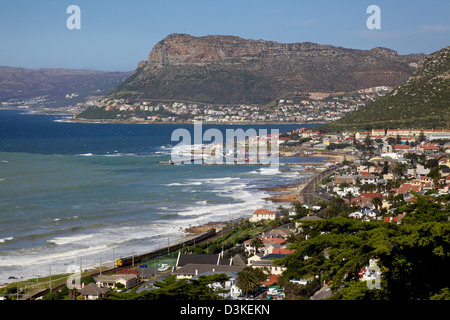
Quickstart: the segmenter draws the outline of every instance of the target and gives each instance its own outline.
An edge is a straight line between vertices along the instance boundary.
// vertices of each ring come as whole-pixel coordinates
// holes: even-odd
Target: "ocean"
[[[74,123],[62,121],[68,116],[26,114],[16,110],[0,110],[0,284],[35,277],[68,272],[69,266],[82,264],[83,269],[99,266],[112,266],[115,259],[150,251],[174,242],[186,235],[182,229],[212,221],[223,222],[249,216],[258,208],[274,209],[275,205],[262,199],[268,195],[260,189],[298,182],[307,177],[308,173],[297,171],[288,172],[281,170],[272,175],[262,175],[263,166],[255,165],[163,165],[159,162],[169,160],[171,150],[178,142],[171,141],[172,132],[181,127],[193,132],[193,124],[124,124]],[[222,131],[230,128],[279,130],[283,132],[302,127],[314,127],[310,124],[280,125],[222,125],[204,124],[203,129],[216,128]],[[310,162],[323,159],[304,157],[296,160]]]

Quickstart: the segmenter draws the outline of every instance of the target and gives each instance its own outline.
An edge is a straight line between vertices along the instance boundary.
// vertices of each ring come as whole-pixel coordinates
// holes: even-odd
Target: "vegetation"
[[[334,122],[324,125],[317,129],[323,132],[332,132],[348,130],[367,130],[375,128],[401,128],[406,127],[439,129],[440,128],[450,128],[450,79],[449,75],[450,69],[450,45],[426,57],[409,81],[387,95],[368,105]]]
[[[308,276],[312,277],[319,276],[328,281],[334,293],[332,299],[346,300],[373,299],[402,300],[437,299],[448,297],[448,288],[450,288],[450,280],[446,274],[450,261],[450,248],[449,195],[442,196],[432,203],[426,196],[416,196],[418,201],[401,206],[396,210],[407,214],[400,225],[391,223],[367,222],[341,217],[303,222],[303,231],[310,236],[308,240],[294,242],[291,246],[295,252],[276,262],[286,265],[287,270],[282,277],[285,281],[292,278]],[[370,289],[365,282],[360,282],[359,271],[369,265],[369,259],[376,259],[382,274],[380,289]]]
[[[262,281],[266,280],[267,276],[263,269],[259,268],[246,267],[242,271],[238,273],[237,285],[243,292],[248,297],[248,293],[254,293],[258,290],[259,285]]]

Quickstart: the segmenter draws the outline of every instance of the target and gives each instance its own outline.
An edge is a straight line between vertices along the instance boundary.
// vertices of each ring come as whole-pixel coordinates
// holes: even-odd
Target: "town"
[[[319,92],[305,93],[303,98],[292,98],[278,99],[270,104],[264,106],[243,104],[234,106],[180,102],[132,101],[128,99],[115,99],[92,95],[85,101],[69,104],[71,100],[77,97],[78,93],[66,93],[64,100],[64,105],[58,107],[54,101],[47,101],[47,97],[43,96],[27,99],[13,99],[2,102],[1,108],[25,110],[31,113],[40,113],[70,115],[80,120],[85,119],[104,119],[127,122],[150,123],[166,122],[170,123],[202,121],[206,123],[324,123],[333,121],[363,107],[367,104],[374,101],[390,92],[394,88],[385,86],[379,86],[346,93],[325,93]]]
[[[323,93],[317,92],[306,94],[305,99],[278,99],[271,105],[264,106],[243,104],[236,106],[231,106],[178,102],[131,101],[130,99],[116,99],[102,98],[86,102],[86,106],[91,108],[90,112],[81,113],[77,118],[91,118],[92,114],[104,116],[112,111],[115,117],[110,119],[120,121],[145,122],[187,122],[200,121],[218,123],[288,123],[329,122],[340,118],[347,114],[360,108],[391,91],[392,87],[380,86],[361,90],[351,93]]]
[[[450,178],[450,132],[444,130],[412,129],[375,129],[365,132],[346,132],[338,134],[325,134],[304,127],[280,134],[280,154],[287,153],[299,156],[321,156],[328,153],[334,156],[309,170],[315,174],[309,180],[294,187],[280,189],[295,196],[289,201],[275,201],[278,207],[261,208],[249,213],[249,217],[238,220],[193,227],[185,231],[192,235],[213,231],[216,236],[172,252],[141,260],[133,258],[128,264],[97,270],[84,270],[80,284],[69,289],[61,283],[58,290],[49,291],[53,283],[51,278],[38,281],[39,287],[33,281],[4,287],[5,296],[19,296],[23,299],[72,299],[85,300],[106,299],[121,300],[141,298],[154,299],[164,298],[192,299],[266,300],[300,299],[315,300],[329,299],[344,293],[330,277],[306,267],[309,262],[331,260],[336,254],[336,248],[321,249],[315,253],[308,248],[308,255],[302,249],[315,239],[332,235],[335,231],[322,222],[336,223],[338,228],[342,224],[358,223],[359,229],[382,228],[388,225],[402,226],[405,221],[416,221],[414,206],[428,206],[443,221],[448,221]],[[377,266],[384,255],[380,252],[376,255],[368,255],[361,265],[354,266],[358,282],[367,284],[367,288],[379,289],[386,270]],[[273,198],[288,199],[279,194]],[[298,267],[298,261],[304,261],[303,267]],[[358,238],[354,230],[349,236]],[[352,258],[343,256],[339,261]]]

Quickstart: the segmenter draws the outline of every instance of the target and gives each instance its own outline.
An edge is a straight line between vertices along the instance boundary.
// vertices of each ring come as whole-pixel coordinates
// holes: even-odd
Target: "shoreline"
[[[73,118],[68,119],[64,119],[59,121],[62,122],[74,123],[111,124],[194,124],[194,121],[149,121],[127,120],[105,119],[93,119]],[[249,125],[253,124],[258,125],[268,125],[272,124],[281,125],[293,125],[316,124],[318,125],[327,123],[325,122],[287,122],[259,121],[235,121],[231,122],[219,121],[210,121],[196,120],[202,122],[202,124],[237,125]],[[33,114],[38,114],[37,112]]]
[[[275,187],[261,188],[259,190],[264,191],[268,196],[261,199],[274,203],[272,204],[289,203],[292,205],[300,199],[302,191],[313,181],[324,172],[316,172],[302,181],[296,183],[292,183]],[[172,243],[177,243],[191,237],[195,237],[201,233],[214,228],[220,232],[221,228],[225,228],[229,226],[229,222],[223,222],[209,221],[201,224],[184,228],[181,227],[177,229],[181,232],[180,237],[172,240]],[[47,277],[40,277],[36,278],[21,278],[9,283],[0,284],[0,288],[18,284],[24,282],[24,283],[32,281],[36,279],[43,279]],[[106,268],[106,271],[115,266],[109,267],[105,265],[98,266],[96,265],[82,271],[89,273],[94,272],[100,268]],[[252,214],[251,210],[249,207],[248,217],[244,216],[234,220],[242,220],[249,219]],[[63,275],[58,273],[51,276],[57,278]],[[270,193],[272,192],[281,193],[276,195]],[[45,283],[43,280],[41,283]]]
[[[300,201],[300,194],[303,189],[306,185],[307,181],[302,182],[271,188],[264,188],[260,189],[269,193],[269,197],[262,198],[267,201],[271,201],[273,203],[283,203],[287,202],[288,203],[293,204]],[[275,193],[270,192],[276,192]]]

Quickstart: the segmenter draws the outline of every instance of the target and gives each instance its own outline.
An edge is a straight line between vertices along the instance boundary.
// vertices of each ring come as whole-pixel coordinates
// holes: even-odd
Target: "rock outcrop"
[[[261,40],[248,40],[233,36],[213,36],[195,37],[184,34],[171,34],[156,44],[150,53],[147,61],[140,62],[133,75],[122,85],[114,91],[114,96],[140,99],[174,99],[227,104],[254,103],[265,103],[280,97],[300,95],[305,92],[320,91],[328,92],[339,91],[348,91],[381,85],[398,86],[405,82],[415,70],[415,64],[423,58],[423,54],[398,55],[396,51],[380,47],[369,50],[358,50],[307,42],[287,44]]]

